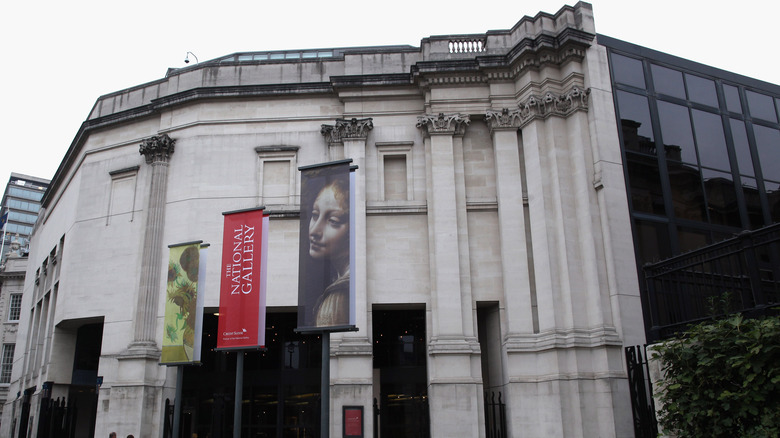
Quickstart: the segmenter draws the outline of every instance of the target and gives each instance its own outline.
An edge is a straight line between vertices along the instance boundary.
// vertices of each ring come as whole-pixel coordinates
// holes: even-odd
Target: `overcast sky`
[[[418,47],[421,39],[433,35],[476,33],[510,28],[525,15],[535,16],[539,11],[554,13],[567,3],[563,0],[417,1],[406,0],[386,1],[264,1],[139,0],[131,2],[38,0],[5,2],[0,20],[0,83],[3,87],[0,113],[2,154],[0,158],[0,185],[5,186],[11,171],[51,179],[78,130],[99,96],[163,77],[168,67],[183,67],[186,52],[193,52],[201,62],[236,52],[377,45],[409,44]],[[636,2],[629,0],[592,0],[597,32],[602,34],[780,85],[780,68],[777,58],[777,19],[780,15],[780,2],[764,0],[721,1],[663,0]]]

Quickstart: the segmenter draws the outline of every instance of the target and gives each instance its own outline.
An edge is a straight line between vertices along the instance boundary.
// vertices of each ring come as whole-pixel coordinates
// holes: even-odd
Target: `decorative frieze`
[[[175,139],[171,139],[166,133],[159,136],[153,136],[141,143],[139,150],[140,154],[145,156],[146,163],[150,164],[156,161],[160,161],[167,162],[174,150]]]
[[[361,119],[354,118],[350,119],[337,119],[335,125],[321,125],[321,133],[325,138],[328,144],[339,143],[346,139],[353,139],[366,140],[368,133],[373,127],[373,118],[367,118]]]
[[[427,135],[445,134],[452,135],[464,135],[466,127],[470,123],[470,119],[469,115],[461,114],[460,113],[450,114],[439,113],[438,115],[431,115],[427,114],[422,116],[418,116],[417,127],[424,130]]]
[[[550,116],[566,117],[578,110],[588,111],[588,97],[591,89],[584,90],[577,86],[573,86],[568,92],[560,95],[549,92],[545,93],[543,97],[533,96],[520,105],[518,109],[509,109],[505,108],[500,111],[490,110],[486,111],[486,119],[491,129],[521,128],[530,121],[536,118],[546,118]]]

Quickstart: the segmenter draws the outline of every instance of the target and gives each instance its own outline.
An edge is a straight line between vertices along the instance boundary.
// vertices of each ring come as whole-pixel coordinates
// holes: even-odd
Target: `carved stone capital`
[[[321,125],[321,133],[329,144],[343,142],[344,139],[353,139],[366,140],[369,132],[373,127],[373,119],[369,118],[361,119],[353,118],[351,119],[337,119],[335,125]]]
[[[590,89],[584,90],[577,86],[573,86],[569,91],[563,94],[559,95],[549,92],[545,93],[544,96],[531,96],[526,102],[519,105],[520,127],[522,127],[533,119],[538,118],[546,118],[550,116],[555,116],[566,117],[575,112],[581,110],[588,111],[588,97],[590,93]]]
[[[504,129],[519,129],[522,118],[521,113],[519,109],[512,109],[504,108],[500,111],[490,110],[486,110],[486,120],[491,130]]]
[[[437,115],[431,115],[427,114],[422,116],[418,116],[417,127],[424,130],[427,135],[441,134],[456,135],[464,135],[466,127],[470,122],[470,116],[463,114],[448,114],[440,113]]]
[[[167,162],[171,154],[173,154],[174,150],[175,139],[171,139],[166,133],[160,136],[153,136],[143,141],[140,146],[139,150],[140,154],[145,156],[146,163],[150,164],[154,162]]]

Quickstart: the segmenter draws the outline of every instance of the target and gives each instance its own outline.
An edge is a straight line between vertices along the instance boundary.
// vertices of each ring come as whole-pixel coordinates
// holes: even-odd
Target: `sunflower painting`
[[[170,246],[167,279],[165,312],[161,363],[168,364],[186,363],[195,361],[195,344],[197,311],[198,278],[200,259],[199,242]]]

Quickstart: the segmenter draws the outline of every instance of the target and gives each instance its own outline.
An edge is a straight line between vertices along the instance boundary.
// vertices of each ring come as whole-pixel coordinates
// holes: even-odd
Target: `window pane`
[[[749,147],[745,125],[743,121],[736,119],[730,119],[730,123],[732,132],[732,136],[740,174],[751,176],[755,176],[752,159]]]
[[[715,114],[698,110],[693,110],[692,113],[700,161],[701,165],[725,171],[730,172],[731,170],[721,116]]]
[[[624,148],[626,153],[633,210],[649,213],[664,215],[665,211],[655,146],[650,118],[648,102],[646,97],[626,92],[617,91],[618,103],[621,120]]]
[[[612,53],[611,55],[613,74],[615,81],[616,82],[644,89],[645,87],[645,80],[642,65],[642,61]]]
[[[719,172],[702,168],[702,173],[707,199],[708,212],[710,217],[710,222],[714,224],[730,226],[740,228],[742,227],[733,179],[731,173]]]
[[[689,100],[699,103],[715,107],[719,107],[716,92],[715,83],[711,80],[688,74],[685,75],[687,85]]]
[[[661,134],[668,160],[681,160],[685,162],[694,164],[697,163],[695,150],[688,108],[682,106],[661,101],[658,101],[659,118],[661,126]]]
[[[650,117],[648,102],[646,97],[621,91],[617,91],[618,105],[624,137],[624,145],[627,150],[642,151],[640,152],[655,154],[654,139]]]
[[[742,111],[739,94],[737,88],[733,86],[724,84],[723,87],[727,108],[729,111],[742,114]]]
[[[765,184],[771,220],[774,223],[780,222],[780,183],[765,182]]]
[[[10,383],[11,376],[13,363],[13,358],[15,351],[15,344],[3,344],[2,358],[0,360],[0,383],[5,384]]]
[[[649,157],[642,155],[626,152],[630,185],[630,189],[632,208],[636,211],[661,215],[665,215],[664,201],[657,161],[656,157]]]
[[[771,97],[748,90],[745,91],[745,92],[748,103],[749,110],[752,117],[774,122],[777,122],[777,117],[775,110],[773,99]]]
[[[641,265],[665,259],[671,257],[671,249],[669,245],[670,239],[667,224],[640,220],[635,220],[638,249],[639,264]]]
[[[700,174],[697,168],[693,166],[684,165],[679,163],[669,162],[668,167],[675,215],[679,218],[700,221],[706,221],[704,197]]]
[[[762,227],[764,223],[760,198],[756,178],[741,177],[743,194],[745,201],[748,217],[750,223],[749,228],[752,229],[756,229]]]
[[[691,251],[700,248],[709,244],[709,237],[706,231],[683,228],[678,228],[678,240],[679,250],[681,253]]]
[[[653,78],[653,82],[656,92],[684,99],[686,98],[682,72],[652,64],[651,65],[651,69]]]
[[[19,319],[21,310],[22,294],[11,294],[10,297],[8,321],[18,321]]]
[[[763,176],[765,180],[780,181],[780,131],[762,126],[753,124],[759,161],[761,165]]]

